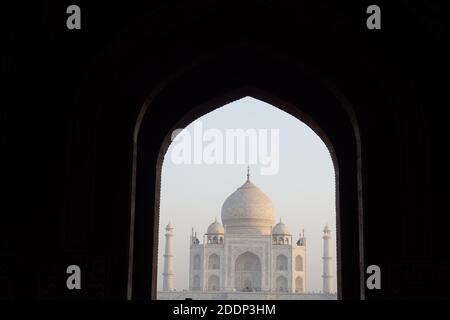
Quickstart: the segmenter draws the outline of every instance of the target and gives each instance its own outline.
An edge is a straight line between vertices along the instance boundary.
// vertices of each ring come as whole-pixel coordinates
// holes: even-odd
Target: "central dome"
[[[248,177],[246,182],[226,199],[222,207],[221,216],[222,223],[226,226],[226,232],[229,233],[252,234],[271,234],[271,229],[275,221],[275,211],[272,203],[268,196],[262,192],[259,188],[250,181]]]

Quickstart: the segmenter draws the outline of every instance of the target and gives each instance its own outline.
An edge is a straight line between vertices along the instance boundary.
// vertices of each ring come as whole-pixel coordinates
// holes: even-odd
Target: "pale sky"
[[[289,114],[262,101],[249,97],[245,97],[222,107],[199,118],[203,126],[203,131],[212,128],[218,129],[225,135],[226,129],[278,129],[279,133],[279,171],[274,175],[261,175],[260,168],[269,166],[255,164],[250,166],[252,181],[273,201],[277,223],[280,218],[287,224],[294,241],[298,241],[298,234],[304,227],[307,240],[306,267],[306,285],[308,291],[322,291],[322,230],[327,223],[332,231],[334,251],[334,262],[336,266],[336,224],[335,201],[335,180],[333,164],[328,150],[320,138],[305,124]],[[170,220],[174,228],[174,286],[177,291],[188,289],[189,253],[191,227],[196,231],[200,240],[215,217],[221,223],[221,207],[226,198],[246,181],[246,164],[174,164],[173,151],[177,142],[173,142],[165,156],[162,169],[160,211],[158,277],[158,290],[162,289],[163,256],[165,245],[164,229]],[[193,123],[185,128],[193,135]]]

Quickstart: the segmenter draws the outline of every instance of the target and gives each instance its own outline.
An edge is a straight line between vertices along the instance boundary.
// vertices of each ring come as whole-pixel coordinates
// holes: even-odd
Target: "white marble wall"
[[[256,235],[229,234],[224,237],[224,244],[207,244],[191,245],[189,275],[189,288],[193,291],[194,278],[196,275],[200,277],[200,291],[208,291],[208,280],[211,275],[215,275],[219,277],[220,291],[232,291],[235,287],[235,265],[236,261],[240,255],[246,252],[250,252],[256,255],[259,259],[261,263],[261,291],[277,291],[277,277],[282,276],[287,279],[287,288],[288,292],[295,293],[295,280],[297,276],[302,276],[304,292],[306,291],[306,254],[304,246],[300,247],[295,244],[282,245],[272,244],[272,236]],[[213,254],[217,254],[220,258],[220,268],[216,270],[212,270],[208,268],[209,257]],[[287,259],[287,266],[286,270],[277,270],[277,256],[284,255]],[[303,271],[295,271],[295,257],[300,254],[303,259]],[[200,265],[200,269],[194,270],[194,259],[195,255],[199,255],[201,259]]]

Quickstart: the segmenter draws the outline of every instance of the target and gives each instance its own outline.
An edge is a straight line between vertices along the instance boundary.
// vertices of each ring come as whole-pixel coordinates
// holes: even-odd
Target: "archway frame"
[[[192,104],[180,115],[172,117],[173,122],[170,128],[166,127],[165,136],[149,137],[150,126],[155,124],[158,109],[155,105],[167,103],[164,99],[180,90],[180,82],[189,87],[189,77],[181,73],[169,79],[149,95],[142,107],[135,126],[133,141],[133,160],[130,223],[130,233],[128,280],[128,299],[149,297],[156,299],[156,282],[160,187],[161,183],[161,172],[164,156],[170,144],[173,130],[183,128],[199,117],[222,106],[241,98],[250,96],[270,104],[292,115],[310,127],[322,140],[328,148],[334,166],[336,181],[337,268],[338,298],[364,298],[364,283],[363,276],[364,264],[362,176],[361,172],[362,164],[360,133],[356,116],[346,96],[326,79],[322,78],[319,73],[311,72],[311,67],[296,69],[297,74],[301,74],[316,85],[318,79],[322,90],[326,91],[328,96],[325,100],[332,98],[341,110],[333,109],[338,115],[336,126],[338,132],[345,131],[347,141],[338,141],[339,148],[345,151],[336,152],[333,133],[325,131],[318,121],[303,109],[303,103],[293,102],[291,97],[282,97],[286,92],[278,94],[259,83],[247,71],[245,80],[231,79],[232,88],[220,88],[220,93],[213,93],[209,99],[204,98]],[[142,229],[137,235],[135,227],[137,216],[142,216],[149,213],[153,216],[144,218],[144,221],[152,221],[153,232],[150,241],[151,247],[140,251],[140,258],[136,259],[135,239],[144,238]],[[135,274],[144,252],[152,256],[150,283],[135,291],[137,281]],[[147,190],[153,190],[148,187],[149,180],[154,182],[155,198],[150,202],[154,205],[145,204],[143,208],[154,210],[145,212],[137,204],[143,196],[139,180],[147,176]],[[161,147],[157,155],[145,152],[143,140],[159,139]],[[342,282],[342,253],[342,230],[344,226],[346,236],[345,245],[346,251],[345,268],[350,270]],[[347,189],[344,206],[341,197],[341,180],[344,176]],[[143,163],[153,163],[143,159],[152,159],[156,166],[150,170],[144,168]],[[344,156],[354,160],[349,164],[342,161]],[[347,174],[343,176],[339,173],[344,164]],[[347,223],[342,223],[344,213]],[[348,284],[348,289],[343,287],[344,283]],[[351,210],[342,210],[341,206]],[[144,279],[140,275],[140,284]],[[333,130],[333,125],[327,124]],[[192,71],[187,68],[186,73]],[[323,107],[319,101],[317,105]],[[310,105],[311,100],[306,99]]]

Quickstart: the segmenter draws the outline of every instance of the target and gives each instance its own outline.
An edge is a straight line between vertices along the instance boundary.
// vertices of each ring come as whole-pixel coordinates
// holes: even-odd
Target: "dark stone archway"
[[[449,49],[446,5],[413,1],[383,2],[383,29],[373,32],[366,30],[364,22],[368,2],[308,1],[200,1],[182,3],[145,1],[129,6],[117,3],[83,5],[87,12],[81,32],[68,32],[64,23],[65,2],[27,4],[26,9],[9,10],[4,65],[8,82],[6,102],[7,121],[1,121],[7,147],[6,187],[9,191],[1,243],[1,296],[17,298],[57,298],[124,299],[128,298],[147,299],[155,294],[156,264],[149,258],[155,255],[157,244],[159,161],[171,129],[188,123],[204,113],[242,96],[251,95],[289,112],[312,127],[332,150],[338,182],[340,298],[368,299],[450,297],[448,278],[450,258],[442,254],[447,248],[447,235],[441,228],[449,223],[446,181],[449,160],[446,154],[448,118],[442,106],[448,105],[447,82]],[[378,264],[383,272],[382,290],[365,290],[362,266]],[[84,272],[83,291],[67,291],[65,267],[78,263]]]
[[[361,158],[360,154],[358,126],[352,120],[351,107],[345,99],[343,94],[337,97],[332,86],[323,82],[319,75],[299,64],[284,62],[275,56],[266,55],[251,47],[238,47],[221,55],[216,55],[200,62],[169,83],[159,92],[152,92],[143,107],[135,132],[135,190],[132,197],[134,218],[132,245],[135,246],[135,239],[147,239],[139,245],[142,251],[134,249],[132,253],[133,269],[129,285],[135,295],[149,295],[150,284],[153,298],[156,290],[156,282],[149,279],[156,279],[157,228],[159,221],[159,195],[160,177],[163,157],[170,143],[171,130],[184,127],[200,116],[231,101],[249,95],[269,103],[293,115],[311,127],[322,139],[328,147],[335,167],[336,179],[336,196],[338,259],[338,285],[340,297],[360,298],[361,276],[362,267],[359,253],[362,249],[362,231],[360,227],[362,200],[358,185],[358,162]],[[161,117],[162,110],[175,107],[167,117]],[[162,144],[162,148],[149,150],[149,146],[158,142]],[[148,261],[150,247],[154,260],[150,266]],[[149,225],[154,232],[149,239]],[[155,198],[151,199],[148,194],[155,194]]]

